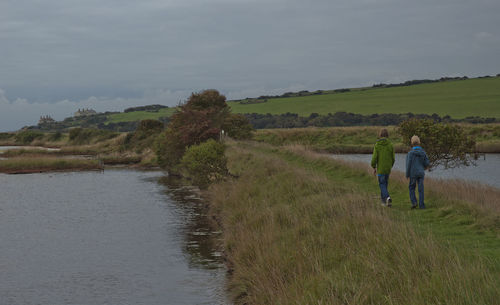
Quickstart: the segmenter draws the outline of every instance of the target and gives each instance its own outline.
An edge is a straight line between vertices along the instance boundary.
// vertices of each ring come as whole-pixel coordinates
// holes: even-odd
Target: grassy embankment
[[[301,116],[308,116],[312,113],[325,114],[343,111],[367,115],[378,113],[420,113],[431,114],[436,113],[441,116],[449,115],[457,119],[470,116],[491,117],[500,118],[500,77],[474,79],[423,84],[403,87],[381,88],[367,88],[348,92],[300,97],[280,98],[273,98],[264,103],[252,104],[241,104],[237,101],[229,102],[233,113],[262,113],[281,114],[286,112],[295,113]]]
[[[281,145],[298,144],[306,146],[316,151],[334,153],[373,153],[373,146],[377,139],[377,135],[381,127],[375,126],[367,127],[349,127],[309,128],[277,129],[257,130],[254,137],[255,140],[275,145]],[[466,124],[458,124],[464,127],[467,133],[475,138],[477,142],[477,151],[481,153],[500,153],[500,124],[480,124],[476,125]],[[394,126],[383,127],[388,129],[391,140],[395,146],[396,152],[406,152],[407,148],[403,143]]]
[[[394,200],[394,209],[382,208],[378,202],[378,185],[366,168],[339,162],[299,148],[288,149],[276,148],[261,144],[232,143],[227,153],[230,171],[240,177],[212,187],[209,191],[212,211],[223,228],[225,249],[232,273],[228,284],[237,304],[497,304],[500,292],[499,191],[492,188],[426,180],[428,210],[410,210],[406,192],[406,182],[401,175],[392,174],[390,190]]]

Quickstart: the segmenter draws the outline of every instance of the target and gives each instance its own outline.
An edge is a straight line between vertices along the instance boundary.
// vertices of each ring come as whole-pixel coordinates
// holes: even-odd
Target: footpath
[[[482,214],[474,209],[474,203],[465,199],[459,200],[451,200],[447,198],[448,192],[453,192],[450,186],[466,189],[466,185],[460,186],[458,181],[450,182],[437,187],[438,191],[432,190],[436,181],[429,179],[425,180],[426,210],[414,209],[412,211],[408,193],[408,185],[403,173],[395,171],[391,175],[389,181],[389,191],[393,201],[391,210],[394,217],[402,221],[407,221],[412,223],[418,231],[431,234],[439,240],[451,246],[464,255],[469,256],[477,255],[486,258],[489,262],[491,267],[500,275],[500,220],[498,214],[484,214],[489,212],[494,213],[499,211],[486,211]],[[336,160],[331,160],[327,156],[299,149],[294,152],[293,147],[292,150],[282,150],[270,149],[266,150],[278,155],[291,164],[326,175],[328,179],[337,184],[347,185],[355,191],[373,194],[373,204],[385,209],[380,203],[378,182],[375,176],[371,175],[372,169],[367,165],[356,162],[347,162]],[[500,190],[487,187],[486,189],[492,193],[486,200],[491,200],[491,206],[495,206],[500,210]],[[468,192],[477,192],[477,197],[484,196],[482,188],[469,185]],[[482,218],[491,217],[486,223]],[[342,170],[337,167],[340,163]]]

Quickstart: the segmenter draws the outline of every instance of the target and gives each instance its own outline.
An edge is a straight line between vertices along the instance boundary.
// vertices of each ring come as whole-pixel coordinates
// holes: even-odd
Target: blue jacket
[[[406,178],[413,177],[411,178],[420,177],[425,177],[425,170],[430,164],[429,160],[424,150],[420,146],[415,146],[406,156]]]

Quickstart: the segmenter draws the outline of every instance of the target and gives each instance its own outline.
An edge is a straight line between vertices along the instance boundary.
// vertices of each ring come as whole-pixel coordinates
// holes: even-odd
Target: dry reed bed
[[[46,157],[40,157],[26,158],[18,157],[2,160],[0,160],[0,173],[16,174],[23,173],[34,173],[54,171],[70,171],[93,170],[102,170],[102,165],[98,160],[80,159],[70,159],[44,156]]]
[[[261,152],[251,147],[233,144],[228,152],[230,170],[240,178],[210,187],[209,193],[211,200],[211,211],[223,228],[225,252],[231,268],[229,287],[237,304],[495,304],[500,296],[495,281],[480,258],[467,262],[451,249],[441,245],[430,236],[417,235],[410,225],[391,218],[387,210],[374,205],[369,195],[350,189],[344,185],[335,185],[325,177],[306,170],[291,166],[278,157]]]

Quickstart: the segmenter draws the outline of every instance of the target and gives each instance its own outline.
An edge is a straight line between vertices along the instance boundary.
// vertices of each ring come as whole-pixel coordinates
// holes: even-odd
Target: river
[[[215,247],[214,239],[220,238],[220,233],[211,230],[200,199],[193,190],[163,178],[163,172],[127,170],[96,172],[62,173],[51,173],[27,175],[0,175],[0,304],[176,304],[228,304],[225,292],[225,277],[227,272]]]
[[[500,188],[500,154],[486,154],[485,157],[481,156],[477,161],[477,166],[472,166],[449,169],[445,169],[442,167],[438,167],[430,172],[426,171],[426,177],[445,179],[461,179],[467,181],[477,182]],[[372,154],[347,154],[345,155],[329,155],[335,158],[351,161],[356,161],[369,164],[371,162]],[[396,154],[396,160],[393,169],[405,172],[405,162],[406,154]]]

